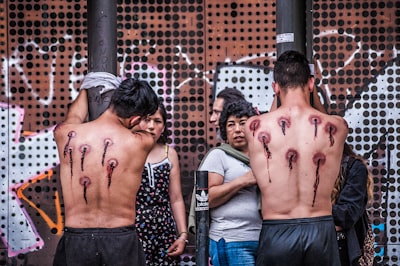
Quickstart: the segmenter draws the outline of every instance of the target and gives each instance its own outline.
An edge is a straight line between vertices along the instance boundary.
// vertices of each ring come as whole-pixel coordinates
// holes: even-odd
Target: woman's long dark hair
[[[365,166],[368,172],[367,183],[367,188],[368,202],[370,202],[373,198],[373,178],[368,166],[366,163],[365,159],[361,156],[355,153],[352,148],[348,143],[345,143],[344,145],[342,157],[342,162],[343,164],[343,160],[347,157],[352,157],[361,161]],[[337,179],[332,193],[332,197],[331,198],[333,203],[335,203],[338,197],[340,192],[345,178],[343,175],[342,166]]]
[[[158,104],[158,109],[160,112],[164,125],[164,129],[162,133],[157,141],[157,143],[162,144],[166,144],[168,141],[169,132],[167,125],[167,114],[166,109],[163,103],[163,99],[159,99]]]

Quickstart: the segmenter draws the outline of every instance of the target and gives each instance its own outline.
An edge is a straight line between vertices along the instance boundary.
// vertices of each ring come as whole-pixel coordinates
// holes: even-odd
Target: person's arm
[[[273,102],[272,101],[271,107],[269,111],[270,112],[271,112],[277,109],[278,107],[278,95],[274,95]]]
[[[251,170],[245,174],[236,178],[230,182],[224,184],[224,177],[219,174],[215,173],[209,172],[208,176],[209,190],[209,207],[214,208],[224,204],[237,194],[239,190],[245,187],[256,185],[256,180]]]
[[[87,90],[83,89],[85,90],[80,90],[80,91],[77,97],[74,101],[70,106],[67,115],[66,119],[63,124],[78,124],[82,123],[86,120],[88,113],[88,103]]]
[[[168,154],[169,159],[172,165],[170,175],[169,194],[170,202],[175,222],[176,222],[177,228],[178,237],[172,245],[168,249],[168,256],[176,256],[182,254],[185,248],[187,239],[188,238],[186,218],[185,206],[182,194],[181,184],[180,169],[178,156],[175,150],[170,146]]]
[[[361,216],[365,210],[366,206],[367,198],[367,185],[368,171],[364,164],[360,161],[356,160],[353,164],[351,168],[347,171],[347,175],[346,179],[345,184],[339,194],[336,204],[334,204],[332,209],[332,213],[334,220],[336,226],[341,228],[347,230],[354,226]]]
[[[326,109],[321,102],[320,98],[318,94],[317,88],[315,85],[314,88],[312,92],[311,93],[312,101],[313,105],[312,106],[319,111],[323,113],[327,114],[327,110]]]
[[[257,184],[256,181],[251,171],[227,183],[224,183],[224,176],[226,169],[226,163],[224,162],[228,155],[224,151],[220,149],[215,149],[208,153],[199,170],[204,171],[208,171],[209,203],[209,208],[214,208],[219,206],[223,204],[233,197],[241,188]]]

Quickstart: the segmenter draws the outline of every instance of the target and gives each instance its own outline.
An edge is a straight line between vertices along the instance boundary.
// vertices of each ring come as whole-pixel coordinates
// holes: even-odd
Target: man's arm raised
[[[85,90],[80,90],[78,96],[70,106],[68,111],[66,121],[65,119],[64,124],[80,124],[84,122],[87,118],[88,112],[88,105],[87,90],[83,89]]]

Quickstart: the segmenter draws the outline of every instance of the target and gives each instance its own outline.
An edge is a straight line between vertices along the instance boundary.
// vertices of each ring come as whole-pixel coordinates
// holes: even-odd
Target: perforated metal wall
[[[351,1],[340,2],[314,1],[314,44],[313,48],[317,56],[320,68],[321,76],[318,83],[325,93],[327,101],[334,112],[344,115],[351,128],[350,135],[348,139],[358,153],[364,155],[371,166],[375,184],[374,193],[374,202],[370,210],[376,237],[376,254],[381,258],[383,263],[397,266],[400,253],[400,230],[399,209],[400,205],[399,166],[399,153],[400,91],[398,75],[400,62],[398,53],[399,49],[399,13],[400,3],[393,1]]]
[[[58,160],[52,136],[52,127],[63,120],[69,103],[77,96],[77,90],[87,69],[86,1],[74,0],[57,1],[43,0],[0,0],[0,32],[1,74],[0,87],[1,133],[0,162],[1,166],[0,195],[0,265],[50,265],[63,224],[63,208],[58,173]],[[147,79],[164,99],[170,116],[169,125],[172,132],[171,144],[175,146],[180,158],[184,198],[189,200],[195,170],[207,150],[216,144],[214,128],[208,122],[212,95],[227,86],[242,89],[247,99],[264,111],[268,110],[272,100],[272,76],[270,70],[276,57],[276,12],[275,1],[147,0],[118,0],[118,52],[118,76],[135,76]],[[345,116],[351,129],[348,141],[369,161],[374,177],[374,200],[370,208],[376,239],[376,257],[384,265],[399,265],[400,243],[400,180],[399,176],[400,90],[400,1],[338,1],[314,0],[312,5],[313,17],[313,49],[316,61],[317,83],[323,102],[329,111]],[[194,242],[192,237],[183,265],[193,265]]]

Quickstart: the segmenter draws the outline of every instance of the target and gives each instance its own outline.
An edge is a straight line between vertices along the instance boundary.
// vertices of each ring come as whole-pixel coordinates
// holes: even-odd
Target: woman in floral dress
[[[187,229],[185,207],[181,191],[180,170],[178,156],[175,150],[167,144],[168,131],[166,126],[167,114],[165,108],[160,101],[158,112],[144,119],[139,125],[140,129],[144,130],[150,133],[157,142],[147,158],[145,166],[142,175],[142,182],[137,195],[136,208],[136,228],[145,253],[147,265],[179,265],[180,260],[180,256],[184,251],[188,236],[186,230]]]

